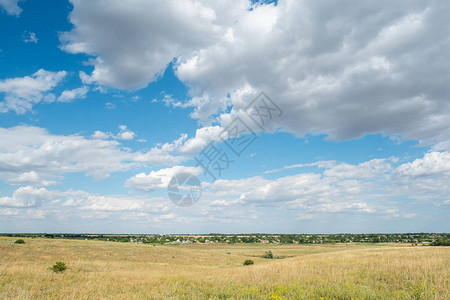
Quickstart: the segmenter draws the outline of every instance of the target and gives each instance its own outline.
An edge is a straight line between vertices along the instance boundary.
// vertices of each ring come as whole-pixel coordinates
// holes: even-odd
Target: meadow
[[[402,244],[370,244],[288,245],[258,244],[207,244],[161,245],[124,243],[88,240],[71,240],[24,238],[25,244],[15,244],[16,238],[0,237],[0,298],[39,299],[259,299],[449,299],[450,247],[413,246]],[[66,262],[68,269],[60,274],[49,269],[57,261]],[[263,258],[265,252],[271,250],[277,259]],[[243,266],[243,261],[253,259],[254,265]]]

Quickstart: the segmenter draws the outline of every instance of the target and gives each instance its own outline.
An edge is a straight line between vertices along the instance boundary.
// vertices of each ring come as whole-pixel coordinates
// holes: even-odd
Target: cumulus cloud
[[[257,91],[265,90],[286,112],[276,125],[301,136],[308,132],[328,134],[333,139],[355,138],[370,133],[397,134],[407,139],[419,140],[424,144],[438,144],[443,148],[450,137],[450,109],[448,99],[450,73],[446,67],[450,48],[449,27],[441,25],[450,10],[450,4],[436,1],[425,3],[421,1],[388,3],[383,1],[372,3],[356,1],[344,5],[338,2],[324,4],[310,1],[279,1],[277,5],[262,5],[247,13],[228,33],[220,42],[180,59],[176,74],[183,81],[188,84],[194,96],[206,94],[217,102],[229,93],[248,91],[246,98],[249,102]],[[242,99],[235,101],[231,97],[234,108],[232,114],[238,113]]]
[[[348,163],[342,163],[332,167],[324,172],[324,175],[341,179],[342,178],[358,178],[362,179],[369,178],[373,178],[380,174],[384,174],[389,171],[390,171],[392,167],[389,160],[383,159],[375,159],[356,165],[346,164]]]
[[[100,131],[95,131],[93,135],[92,133],[92,138],[97,139],[106,139],[110,137],[111,135],[107,133]]]
[[[55,97],[50,91],[54,89],[62,80],[67,74],[65,71],[56,72],[52,72],[41,69],[30,76],[20,77],[0,80],[0,93],[4,93],[4,98],[2,102],[0,102],[0,113],[5,113],[9,111],[14,111],[18,114],[23,114],[26,112],[31,110],[34,104],[41,102],[50,102],[54,101]]]
[[[18,126],[10,128],[0,128],[0,179],[10,184],[20,185],[25,184],[32,184],[44,186],[54,185],[63,178],[65,174],[79,172],[92,177],[98,181],[109,177],[111,173],[129,170],[132,166],[159,165],[176,165],[187,158],[172,152],[182,144],[186,136],[182,136],[179,140],[154,147],[148,151],[143,150],[135,152],[123,147],[118,140],[130,140],[137,135],[122,124],[117,135],[96,130],[90,139],[77,135],[53,135],[41,128],[30,126]]]
[[[174,175],[181,173],[188,173],[196,176],[200,174],[201,170],[200,168],[196,167],[174,166],[174,167],[162,169],[156,171],[152,171],[148,174],[142,173],[136,175],[128,179],[125,183],[125,187],[129,187],[141,191],[148,192],[160,188],[167,188],[169,182]]]
[[[164,212],[167,208],[167,202],[160,198],[149,199],[144,197],[119,195],[115,196],[111,196],[91,195],[85,192],[84,193],[83,200],[81,203],[77,203],[77,208],[81,210],[97,211],[110,212],[120,211],[149,212]]]
[[[224,136],[224,129],[220,126],[206,126],[196,130],[195,135],[189,138],[187,134],[181,134],[179,138],[171,142],[156,146],[144,153],[138,154],[135,158],[136,161],[150,163],[156,165],[175,165],[187,160],[194,155],[198,154],[202,150],[206,148],[211,143],[220,142]],[[95,134],[104,137],[103,133],[99,132]]]
[[[398,160],[394,158],[384,159],[374,159],[357,164],[320,162],[303,165],[299,164],[294,166],[301,167],[312,165],[321,167],[315,172],[303,172],[288,176],[281,176],[275,179],[269,179],[259,176],[247,178],[228,180],[217,180],[212,183],[203,183],[204,190],[202,197],[210,200],[210,206],[216,208],[248,207],[273,208],[302,212],[298,218],[303,219],[312,219],[315,213],[342,213],[375,214],[380,216],[398,218],[411,218],[418,212],[410,212],[395,199],[408,199],[408,204],[418,200],[429,205],[446,205],[450,191],[448,184],[450,180],[447,168],[450,159],[447,152],[431,152],[422,157],[412,161],[397,165]],[[276,171],[280,172],[290,168],[284,168]],[[429,177],[436,174],[440,176]],[[414,171],[410,172],[413,167]]]
[[[198,214],[191,216],[184,216],[181,211],[175,210],[169,211],[175,207],[164,197],[150,197],[142,195],[100,195],[80,190],[70,190],[64,191],[26,186],[18,189],[9,197],[0,197],[0,222],[10,222],[16,220],[21,220],[20,224],[27,224],[28,220],[44,218],[48,221],[55,221],[63,227],[68,223],[79,222],[79,227],[88,224],[86,228],[97,225],[96,220],[109,223],[110,230],[118,230],[118,226],[128,223],[133,225],[135,229],[141,223],[143,231],[153,227],[154,231],[162,224],[187,224],[195,218],[199,219]],[[113,226],[108,222],[113,222]]]
[[[224,129],[220,126],[207,126],[196,130],[195,136],[185,141],[184,144],[177,150],[181,153],[193,154],[197,153],[207,146],[210,142],[216,142],[220,141],[221,135]]]
[[[8,15],[14,15],[18,17],[21,14],[22,10],[18,5],[19,0],[0,0],[0,7],[6,11]]]
[[[178,139],[172,142],[156,146],[150,149],[149,151],[137,153],[134,158],[134,160],[139,162],[148,163],[155,165],[175,165],[187,160],[187,157],[180,155],[176,155],[177,151],[183,144],[187,137],[187,134],[182,134]]]
[[[304,222],[319,220],[326,216],[345,214],[346,221],[362,215],[372,220],[405,218],[409,219],[423,216],[423,211],[411,205],[416,200],[424,204],[439,206],[446,206],[449,202],[448,175],[440,176],[429,189],[420,192],[428,182],[428,176],[411,176],[402,172],[407,166],[418,165],[428,158],[424,157],[400,164],[393,159],[375,159],[352,165],[343,163],[321,164],[323,168],[317,172],[309,172],[269,179],[260,176],[229,180],[218,180],[212,183],[202,183],[203,188],[202,197],[193,210],[183,211],[171,204],[167,197],[150,197],[143,195],[98,195],[79,190],[60,191],[30,186],[20,187],[10,196],[0,197],[0,215],[9,218],[39,218],[50,214],[59,218],[73,217],[141,222],[156,224],[194,224],[204,226],[208,224],[250,224],[256,218],[265,218],[270,222],[274,216],[280,216],[293,222],[297,220]],[[172,176],[180,172],[190,172],[199,176],[201,170],[197,168],[178,166],[154,171],[147,174],[139,174],[128,179],[125,186],[146,192],[156,189],[166,189],[168,182]],[[448,153],[435,153],[430,152],[429,156],[440,157],[440,160],[430,160],[428,164],[447,164]],[[344,169],[349,171],[349,176],[341,176]],[[334,168],[340,172],[325,172]],[[409,201],[395,201],[399,198]],[[388,176],[396,176],[395,181]],[[275,222],[284,222],[277,218]],[[362,179],[360,174],[366,174]]]
[[[76,99],[81,99],[86,98],[86,94],[88,93],[89,89],[86,85],[82,87],[70,90],[64,90],[58,98],[57,101],[60,102],[64,102],[66,103],[74,101]]]
[[[95,131],[93,135],[92,133],[92,138],[97,139],[106,139],[110,138],[118,140],[132,140],[136,137],[136,133],[129,129],[128,129],[126,125],[118,125],[119,131],[116,135],[110,132]]]
[[[12,184],[35,184],[44,185],[53,184],[52,180],[60,180],[65,173],[82,172],[97,179],[107,178],[111,173],[126,170],[131,167],[133,158],[131,153],[123,149],[117,141],[109,141],[97,139],[87,139],[81,136],[74,135],[64,136],[51,134],[41,128],[29,126],[18,126],[7,129],[0,127],[0,179]]]
[[[162,199],[157,197],[151,198],[140,196],[114,195],[99,195],[93,194],[80,190],[71,190],[65,191],[53,190],[49,190],[45,188],[37,188],[30,186],[26,186],[16,190],[11,197],[4,197],[0,198],[0,207],[9,208],[9,215],[14,215],[19,216],[24,214],[37,218],[51,211],[57,211],[62,214],[85,214],[86,211],[99,214],[104,213],[104,216],[108,216],[108,213],[120,212],[127,213],[131,212],[138,213],[142,213],[146,216],[157,214],[163,215],[167,211],[168,203]]]
[[[45,201],[48,201],[56,199],[58,195],[54,193],[50,192],[44,188],[39,189],[31,186],[23,187],[18,189],[13,193],[12,197],[0,197],[0,206],[13,207],[30,207],[38,205]]]
[[[441,175],[450,176],[450,152],[440,152],[432,151],[425,154],[423,158],[415,160],[411,162],[403,164],[396,169],[396,174],[400,176],[416,177],[420,177]]]
[[[375,159],[356,165],[351,166],[359,172],[355,172],[346,164],[338,164],[334,167],[323,165],[327,170],[321,173],[302,173],[291,176],[286,176],[271,180],[259,176],[247,178],[230,180],[217,180],[212,183],[203,182],[204,194],[201,200],[207,203],[210,209],[233,208],[245,206],[266,207],[274,207],[311,212],[319,212],[336,213],[340,212],[385,213],[385,207],[372,199],[377,197],[376,189],[382,184],[386,184],[386,176],[377,176],[381,174],[387,175],[391,169],[390,164],[392,160]],[[181,172],[188,172],[197,176],[201,173],[201,169],[197,167],[176,166],[176,167],[161,169],[147,174],[143,173],[135,175],[126,181],[125,186],[140,191],[147,192],[157,189],[165,189],[173,176]],[[352,170],[346,177],[338,172],[325,172],[339,166]],[[382,198],[389,199],[390,194],[382,194]],[[365,174],[364,178],[360,178],[361,174]],[[342,171],[342,167],[337,169]]]
[[[132,5],[118,1],[111,2],[107,10],[95,1],[73,0],[74,9],[70,17],[75,29],[62,35],[63,49],[72,53],[86,53],[93,56],[94,72],[83,77],[88,81],[120,88],[142,87],[151,81],[175,58],[176,75],[190,88],[191,101],[185,103],[171,102],[174,106],[193,107],[192,117],[205,122],[213,115],[222,112],[219,122],[233,116],[260,91],[264,91],[276,101],[286,113],[269,128],[273,130],[279,127],[300,136],[309,133],[323,133],[334,139],[350,139],[373,133],[401,136],[405,139],[417,140],[426,145],[434,145],[435,150],[449,149],[450,123],[448,54],[450,49],[450,26],[445,26],[450,7],[446,1],[400,1],[393,3],[386,1],[367,2],[353,1],[343,4],[337,1],[325,3],[306,1],[284,0],[274,4],[252,4],[248,1],[195,1],[166,1],[162,4],[151,1],[137,1]],[[223,113],[229,105],[233,107],[232,111]]]
[[[124,125],[120,125],[119,127],[120,131],[117,135],[116,138],[122,140],[133,140],[136,135],[134,132],[126,128],[128,127]]]
[[[140,0],[132,4],[117,0],[108,2],[108,10],[100,3],[95,1],[73,0],[72,3],[74,8],[70,16],[70,22],[75,26],[72,31],[61,35],[62,49],[71,53],[85,53],[95,57],[91,62],[95,68],[91,75],[83,74],[84,82],[95,82],[104,85],[128,89],[144,87],[158,76],[174,58],[183,53],[199,49],[217,41],[222,36],[222,27],[218,24],[225,22],[231,23],[235,20],[218,16],[214,7],[228,8],[223,0],[208,5],[201,1],[164,1],[164,2]],[[228,7],[233,11],[242,7],[242,2],[233,4],[236,8]]]
[[[407,194],[412,199],[419,199],[425,201],[434,200],[435,205],[441,205],[443,201],[448,201],[450,193],[450,165],[450,152],[444,152],[432,151],[425,154],[423,158],[419,158],[407,163],[402,164],[392,171],[390,175],[390,179],[393,183],[394,187],[391,192],[404,195]]]

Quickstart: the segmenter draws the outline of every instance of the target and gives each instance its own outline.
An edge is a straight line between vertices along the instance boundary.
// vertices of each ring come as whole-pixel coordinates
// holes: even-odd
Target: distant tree
[[[252,260],[245,260],[243,264],[244,265],[253,265],[254,263],[254,261]]]
[[[19,239],[14,242],[17,244],[25,244],[25,241],[23,239]]]
[[[440,238],[436,240],[429,245],[434,246],[450,246],[450,240],[447,239],[447,240]]]

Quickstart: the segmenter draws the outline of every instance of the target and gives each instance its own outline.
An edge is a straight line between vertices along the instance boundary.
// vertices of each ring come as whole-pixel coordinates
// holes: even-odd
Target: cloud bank
[[[274,124],[272,130],[280,127],[299,136],[309,133],[325,133],[332,139],[350,139],[373,133],[401,136],[405,139],[419,140],[423,145],[434,145],[436,150],[449,149],[450,131],[449,73],[450,28],[447,21],[450,5],[447,1],[378,1],[320,2],[285,0],[274,4],[252,4],[246,1],[166,1],[162,4],[154,1],[135,1],[132,5],[119,1],[112,1],[107,10],[97,1],[73,0],[74,9],[69,18],[75,29],[61,36],[62,48],[71,53],[85,53],[92,56],[93,73],[84,75],[86,81],[125,89],[142,88],[155,79],[175,57],[176,76],[190,88],[192,99],[186,106],[194,106],[193,117],[205,122],[217,113],[222,114],[217,121],[222,122],[232,115],[238,114],[242,106],[260,91],[266,91],[285,111],[284,117]],[[233,106],[231,112],[223,113],[226,106]]]

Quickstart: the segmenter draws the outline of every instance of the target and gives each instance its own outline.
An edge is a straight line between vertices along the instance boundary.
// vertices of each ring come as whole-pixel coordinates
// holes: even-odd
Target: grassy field
[[[401,245],[397,244],[371,245],[350,244],[338,245],[252,245],[242,244],[232,245],[204,244],[157,246],[141,244],[70,240],[25,239],[25,244],[15,244],[14,238],[0,238],[0,298],[45,299],[53,298],[80,299],[118,298],[123,299],[294,299],[449,299],[450,248]],[[55,273],[48,269],[57,261],[64,261],[69,268],[63,273]],[[284,259],[266,259],[261,256],[268,250]],[[246,259],[254,260],[254,265],[242,266]]]

